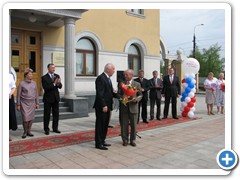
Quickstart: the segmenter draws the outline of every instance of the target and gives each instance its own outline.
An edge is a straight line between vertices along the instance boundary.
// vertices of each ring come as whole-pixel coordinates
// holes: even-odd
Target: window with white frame
[[[132,13],[144,15],[144,10],[142,9],[131,9],[131,11]]]
[[[129,69],[133,69],[134,72],[134,76],[137,76],[138,74],[138,72],[141,68],[141,57],[140,52],[137,46],[133,44],[129,47],[128,52],[128,67]]]
[[[126,12],[127,15],[132,16],[139,18],[140,18],[144,19],[145,17],[144,13],[144,9],[128,9]]]
[[[76,45],[76,75],[79,76],[95,76],[96,74],[96,49],[94,45],[89,39],[85,38],[80,38],[82,39],[79,39]]]

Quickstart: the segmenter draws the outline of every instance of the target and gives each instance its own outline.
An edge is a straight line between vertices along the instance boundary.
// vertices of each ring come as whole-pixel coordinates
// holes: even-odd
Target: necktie
[[[54,74],[51,74],[52,81],[54,81]]]
[[[111,88],[112,84],[112,83],[110,78],[108,78],[109,84]]]

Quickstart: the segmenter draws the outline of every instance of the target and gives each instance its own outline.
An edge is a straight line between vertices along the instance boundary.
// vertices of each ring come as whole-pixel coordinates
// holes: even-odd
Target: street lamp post
[[[195,58],[196,44],[196,40],[195,31],[196,27],[205,25],[203,24],[197,24],[199,25],[195,25],[194,28],[193,41],[193,58]]]

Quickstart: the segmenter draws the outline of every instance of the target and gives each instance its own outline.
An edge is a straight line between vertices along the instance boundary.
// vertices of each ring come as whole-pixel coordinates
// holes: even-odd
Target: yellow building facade
[[[23,79],[23,71],[28,67],[34,69],[34,79],[37,83],[40,94],[42,94],[41,83],[41,76],[47,72],[47,64],[51,63],[55,63],[56,67],[56,72],[62,77],[63,85],[62,94],[67,96],[81,96],[81,92],[95,92],[95,80],[98,75],[102,73],[106,63],[113,63],[116,67],[116,72],[112,79],[115,88],[117,85],[117,71],[121,72],[129,68],[134,69],[135,75],[139,69],[144,69],[146,78],[152,78],[152,71],[156,70],[160,71],[160,10],[146,9],[118,9],[110,10],[112,9],[66,10],[13,10],[10,11],[11,27],[11,64],[17,72],[18,78],[17,84]],[[31,20],[29,16],[33,16]]]

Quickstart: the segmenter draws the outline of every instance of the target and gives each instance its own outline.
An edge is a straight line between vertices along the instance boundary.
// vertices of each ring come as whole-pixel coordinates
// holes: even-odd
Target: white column
[[[74,58],[75,46],[74,42],[75,32],[75,19],[73,18],[66,18],[64,22],[65,22],[65,40],[64,38],[65,43],[64,48],[65,48],[64,52],[65,76],[65,93],[64,98],[67,99],[71,99],[76,97],[75,92],[75,76],[74,72],[75,72],[74,68],[75,68]]]

